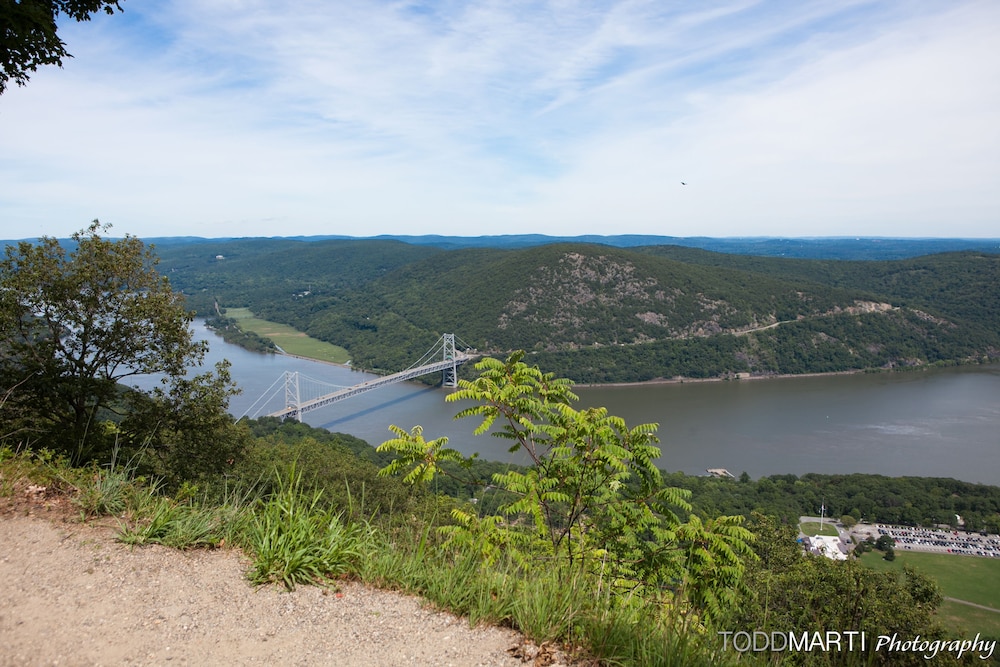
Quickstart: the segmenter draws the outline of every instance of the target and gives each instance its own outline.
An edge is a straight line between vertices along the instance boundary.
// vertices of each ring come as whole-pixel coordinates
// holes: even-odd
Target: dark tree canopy
[[[22,87],[29,80],[29,72],[35,72],[40,65],[62,65],[62,59],[72,57],[58,33],[58,20],[62,15],[77,21],[88,21],[93,14],[102,10],[109,14],[121,9],[119,0],[0,0],[0,95],[6,90],[9,80]]]
[[[14,436],[19,443],[36,444],[69,453],[75,461],[85,460],[102,447],[102,425],[109,417],[108,412],[121,403],[121,382],[137,374],[161,373],[166,383],[184,377],[189,367],[201,364],[205,345],[193,340],[189,326],[194,314],[185,309],[182,299],[155,270],[155,258],[141,240],[130,236],[117,240],[103,239],[97,220],[88,229],[72,236],[76,247],[69,251],[56,239],[45,237],[35,243],[23,242],[8,247],[0,265],[0,388],[7,394],[0,413],[0,436]]]

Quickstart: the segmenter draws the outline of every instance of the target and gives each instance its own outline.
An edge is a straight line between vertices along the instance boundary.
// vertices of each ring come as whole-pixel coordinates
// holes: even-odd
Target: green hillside
[[[455,332],[465,344],[498,356],[518,348],[528,350],[536,363],[579,382],[628,382],[674,377],[725,377],[741,373],[760,375],[906,367],[985,360],[1000,354],[1000,255],[952,253],[892,261],[800,260],[727,255],[671,245],[628,249],[595,244],[559,243],[519,249],[473,248],[446,250],[379,240],[336,240],[309,243],[279,239],[226,241],[166,247],[160,252],[164,274],[204,312],[217,300],[223,307],[247,307],[260,317],[289,325],[318,339],[346,348],[359,369],[399,370],[421,356],[442,332]]]
[[[1000,322],[1000,291],[997,287],[1000,276],[1000,255],[967,251],[946,253],[891,261],[862,261],[810,260],[723,254],[673,246],[653,246],[635,249],[642,252],[695,265],[736,269],[792,281],[804,281],[845,289],[861,290],[891,298],[895,304],[927,309],[942,315],[962,318],[968,324],[979,324],[996,329]]]
[[[154,246],[160,260],[160,271],[169,278],[174,288],[184,292],[200,314],[211,309],[214,298],[232,306],[246,306],[285,299],[311,291],[328,294],[344,289],[363,286],[397,268],[441,252],[434,248],[415,246],[393,241],[349,241],[337,240],[308,242],[285,239],[238,239],[174,245]]]

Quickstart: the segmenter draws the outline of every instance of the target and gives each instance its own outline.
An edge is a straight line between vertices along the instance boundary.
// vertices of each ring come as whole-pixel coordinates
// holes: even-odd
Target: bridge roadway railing
[[[378,378],[324,395],[317,398],[304,401],[298,406],[287,406],[281,410],[267,416],[282,418],[297,416],[304,412],[326,406],[387,385],[436,372],[442,371],[455,365],[459,365],[473,358],[473,356],[457,353],[455,359],[442,361],[410,369]]]

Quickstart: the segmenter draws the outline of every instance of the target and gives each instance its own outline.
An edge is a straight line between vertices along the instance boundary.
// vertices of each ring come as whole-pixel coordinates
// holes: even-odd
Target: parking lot
[[[974,556],[1000,558],[1000,537],[993,535],[985,535],[953,530],[917,528],[884,524],[858,524],[852,528],[851,533],[860,541],[870,536],[875,541],[881,536],[887,535],[895,539],[895,549]]]

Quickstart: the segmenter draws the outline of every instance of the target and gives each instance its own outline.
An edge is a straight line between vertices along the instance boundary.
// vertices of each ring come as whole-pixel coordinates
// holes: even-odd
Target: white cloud
[[[74,59],[62,70],[40,70],[26,88],[9,90],[0,100],[0,236],[67,235],[95,217],[115,224],[115,233],[226,235],[429,233],[659,233],[679,235],[848,234],[1000,236],[1000,195],[993,186],[1000,170],[1000,135],[994,119],[1000,96],[1000,48],[994,45],[1000,10],[994,3],[707,3],[619,2],[582,9],[574,2],[395,3],[303,1],[290,8],[267,2],[184,0],[156,3],[128,0],[125,14],[67,28]]]
[[[992,33],[997,21],[983,21],[983,13],[966,10],[902,24],[879,38],[803,62],[780,79],[748,90],[725,83],[718,89],[699,90],[691,99],[697,110],[626,136],[611,134],[596,138],[576,163],[575,174],[550,186],[542,219],[571,215],[588,231],[597,231],[606,219],[666,234],[754,235],[877,234],[912,235],[992,235],[1000,234],[1000,208],[993,184],[1000,170],[1000,144],[992,110],[998,108],[1000,65]]]

